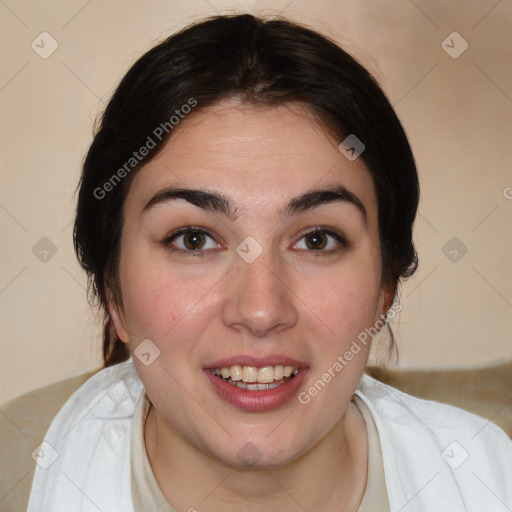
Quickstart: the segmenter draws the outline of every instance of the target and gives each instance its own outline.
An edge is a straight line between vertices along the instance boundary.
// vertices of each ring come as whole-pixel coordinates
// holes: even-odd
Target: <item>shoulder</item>
[[[97,373],[96,369],[34,390],[5,403],[0,406],[0,453],[2,453],[0,472],[2,476],[0,486],[0,496],[2,496],[2,506],[7,510],[26,510],[35,464],[31,456],[32,452],[41,443],[48,428],[55,416],[72,394]]]
[[[119,418],[128,418],[133,412],[133,408],[140,394],[142,386],[135,369],[131,357],[129,360],[101,370],[90,376],[75,390],[63,404],[55,415],[45,434],[45,440],[58,442],[59,436],[76,428],[78,424],[94,422],[104,423]]]
[[[428,504],[429,495],[446,495],[456,509],[471,500],[475,504],[497,499],[490,490],[497,492],[501,499],[512,501],[512,441],[503,430],[489,420],[454,406],[415,397],[364,374],[355,393],[369,406],[380,436],[387,481],[394,491],[400,488],[404,499],[407,492],[430,481],[429,490],[424,491],[417,499]]]
[[[119,496],[129,495],[129,462],[131,425],[136,404],[142,393],[143,387],[131,359],[97,372],[72,394],[54,417],[45,435],[41,449],[38,453],[37,463],[30,492],[28,510],[63,510],[70,503],[79,503],[84,492],[103,510],[111,510]],[[70,478],[74,485],[69,487]]]
[[[357,390],[361,394],[365,396],[374,406],[381,417],[401,423],[407,419],[421,424],[431,432],[453,430],[459,433],[466,430],[477,432],[485,430],[499,440],[503,440],[512,446],[512,441],[504,431],[490,420],[467,410],[448,404],[411,395],[392,386],[382,382],[368,375],[363,375]]]
[[[499,426],[512,438],[512,377],[512,361],[502,364],[478,368],[458,369],[420,370],[378,367],[369,367],[365,372],[378,380],[413,396],[437,402],[446,403],[488,419]]]
[[[7,510],[26,510],[36,467],[35,456],[40,445],[53,432],[52,440],[59,437],[64,429],[69,430],[87,413],[101,417],[114,403],[127,405],[130,409],[139,391],[139,384],[132,361],[128,361],[108,368],[90,371],[32,391],[3,404],[0,408],[0,452],[2,456],[0,466],[0,496],[3,497],[1,505]]]

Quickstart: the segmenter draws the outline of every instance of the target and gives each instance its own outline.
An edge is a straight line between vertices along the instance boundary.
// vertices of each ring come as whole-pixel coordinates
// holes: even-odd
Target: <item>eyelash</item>
[[[165,238],[161,243],[172,253],[180,253],[196,257],[200,257],[207,256],[207,254],[211,249],[203,249],[189,250],[171,247],[171,243],[178,237],[191,232],[195,232],[208,235],[210,238],[215,239],[214,234],[210,229],[194,226],[186,226],[175,231]],[[324,234],[332,237],[345,249],[349,247],[349,244],[343,235],[331,229],[319,227],[315,227],[315,228],[301,235],[300,240],[312,234]],[[341,249],[321,250],[306,250],[315,256],[319,256],[323,253],[330,254]]]

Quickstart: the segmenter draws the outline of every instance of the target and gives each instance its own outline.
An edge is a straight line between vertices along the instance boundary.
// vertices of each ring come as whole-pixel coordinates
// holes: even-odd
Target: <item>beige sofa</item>
[[[5,404],[0,409],[0,452],[1,456],[0,477],[0,512],[25,512],[35,465],[30,455],[41,442],[52,419],[72,393],[96,372],[92,371],[73,378],[64,380],[28,393]],[[512,439],[512,362],[498,366],[476,370],[444,371],[411,371],[374,368],[368,368],[366,372],[374,377],[408,393],[420,397],[451,404],[475,413],[499,425]]]

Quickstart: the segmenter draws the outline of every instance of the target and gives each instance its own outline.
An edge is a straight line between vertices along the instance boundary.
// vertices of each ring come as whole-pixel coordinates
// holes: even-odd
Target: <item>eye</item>
[[[172,253],[179,252],[193,256],[205,256],[208,251],[214,249],[220,249],[221,245],[215,242],[213,233],[210,230],[193,226],[188,226],[179,229],[169,235],[162,242]],[[309,252],[330,253],[339,250],[338,246],[345,248],[350,246],[343,235],[330,229],[322,228],[318,227],[302,235],[299,241],[304,241],[305,246],[297,248]],[[294,247],[298,247],[298,242]]]
[[[169,249],[172,252],[195,253],[194,256],[199,256],[204,255],[203,252],[211,249],[220,248],[220,245],[214,241],[212,233],[208,229],[189,226],[188,227],[182,228],[176,231],[166,238],[163,242]],[[208,243],[208,239],[210,239],[211,243]],[[172,246],[178,247],[174,249]]]
[[[330,229],[320,228],[316,228],[303,235],[300,240],[305,240],[305,247],[300,248],[312,252],[333,252],[337,250],[337,245],[343,248],[349,247],[345,238],[339,233]]]

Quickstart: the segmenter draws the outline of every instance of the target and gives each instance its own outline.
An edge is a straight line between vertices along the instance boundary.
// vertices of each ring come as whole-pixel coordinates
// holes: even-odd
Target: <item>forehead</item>
[[[195,112],[174,128],[170,138],[157,156],[136,172],[126,202],[130,209],[141,210],[154,194],[170,184],[178,184],[184,187],[220,190],[234,198],[241,209],[261,206],[268,209],[273,202],[277,207],[289,198],[309,190],[338,182],[359,197],[371,215],[376,206],[376,197],[372,178],[362,159],[350,161],[338,150],[339,141],[335,140],[314,118],[306,108],[296,104],[290,104],[273,107],[264,107],[241,104],[236,100],[228,100]]]

